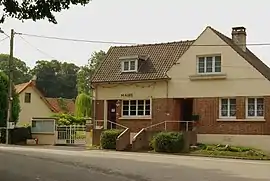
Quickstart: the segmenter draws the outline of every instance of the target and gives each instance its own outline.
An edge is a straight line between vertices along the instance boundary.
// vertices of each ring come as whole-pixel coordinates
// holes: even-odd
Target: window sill
[[[146,116],[125,116],[118,118],[121,120],[130,120],[139,119],[144,120],[148,120],[152,119],[152,117]]]
[[[50,135],[54,135],[56,133],[48,132],[32,132],[32,134],[37,134]]]
[[[264,122],[267,121],[263,118],[249,118],[243,119],[229,118],[220,118],[216,120],[219,122]]]
[[[190,74],[189,79],[193,81],[198,80],[220,80],[225,79],[227,78],[227,74],[221,73],[213,73],[209,74],[199,74],[191,75]]]

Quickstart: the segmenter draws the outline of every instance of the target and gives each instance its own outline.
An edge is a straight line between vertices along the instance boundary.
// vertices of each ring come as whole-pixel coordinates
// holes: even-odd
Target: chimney
[[[232,30],[232,38],[233,42],[237,45],[244,51],[246,51],[246,28],[244,27],[233,27]]]

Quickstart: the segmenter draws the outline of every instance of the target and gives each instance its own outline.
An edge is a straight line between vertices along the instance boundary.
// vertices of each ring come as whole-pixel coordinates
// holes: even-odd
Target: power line
[[[96,43],[111,44],[125,44],[134,45],[137,43],[124,42],[108,41],[91,40],[79,39],[63,38],[50,36],[36,35],[30,34],[20,33],[18,34],[28,36],[40,38],[53,39],[57,40],[70,41],[79,42],[92,43]]]
[[[137,45],[141,43],[124,42],[110,41],[92,40],[80,39],[66,38],[50,36],[39,35],[23,33],[16,33],[18,34],[26,36],[34,37],[39,38],[52,39],[56,40],[69,41],[79,42],[90,43],[95,43],[112,44],[122,44],[133,45]],[[227,46],[231,46],[227,44],[196,44],[186,44],[186,46],[203,46],[207,47],[216,46],[220,47]],[[248,46],[270,46],[270,42],[265,42],[267,43],[248,43],[244,45]],[[154,43],[147,43],[150,44],[156,44]],[[181,46],[185,46],[184,44]],[[183,42],[185,42],[184,40]]]
[[[26,39],[19,35],[20,38],[30,46],[38,51],[42,54],[46,56],[48,56],[53,59],[57,59],[56,58],[41,50],[33,45],[28,41]]]
[[[1,38],[0,42],[2,42],[10,37],[6,37],[2,39]]]

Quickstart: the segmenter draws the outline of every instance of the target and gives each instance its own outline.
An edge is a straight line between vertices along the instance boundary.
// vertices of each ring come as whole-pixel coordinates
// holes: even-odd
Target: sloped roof
[[[161,79],[165,79],[169,78],[166,73],[177,61],[186,51],[192,44],[194,40],[189,41],[183,41],[167,43],[151,44],[146,44],[131,46],[127,46],[111,47],[108,52],[106,57],[100,65],[93,77],[92,80],[93,83],[111,82],[132,81],[150,80]],[[267,79],[270,80],[270,68],[265,64],[255,55],[247,48],[244,52],[239,46],[234,43],[232,39],[223,34],[211,27],[208,27],[218,36],[234,50],[248,62]],[[119,58],[126,56],[134,56],[134,55],[138,56],[143,55],[148,55],[150,59],[144,62],[144,63],[136,73],[121,73],[121,64]]]
[[[75,110],[75,105],[74,100],[70,99],[54,98],[48,98],[44,97],[44,96],[37,88],[34,80],[31,80],[31,81],[24,83],[16,85],[15,84],[15,89],[18,94],[22,93],[27,87],[32,87],[37,94],[39,95],[43,102],[47,105],[50,110],[56,113],[62,112],[66,112],[71,113],[73,114]],[[64,106],[61,105],[61,101],[63,101]]]
[[[49,103],[51,106],[52,107],[57,111],[55,112],[61,112],[74,113],[75,111],[75,103],[73,99],[56,98],[46,98],[46,99]],[[62,104],[64,105],[61,105]]]
[[[96,72],[92,79],[92,83],[106,82],[137,81],[144,80],[167,79],[168,77],[166,73],[177,61],[186,51],[194,41],[183,41],[166,43],[152,44],[146,44],[131,46],[125,46],[111,47],[108,52],[105,58]],[[142,56],[145,55],[149,57],[149,60],[144,61],[136,73],[121,73],[121,60],[119,60],[120,57],[129,56]]]
[[[208,28],[211,28],[213,32],[217,35],[226,43],[230,46],[231,46],[233,50],[234,50],[248,62],[267,79],[270,80],[270,68],[265,64],[255,55],[247,48],[246,47],[246,51],[243,51],[239,46],[234,43],[232,39],[223,34],[211,27]]]

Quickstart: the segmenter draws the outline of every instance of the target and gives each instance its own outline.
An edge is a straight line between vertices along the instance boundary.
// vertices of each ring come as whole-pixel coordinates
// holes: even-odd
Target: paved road
[[[249,161],[205,158],[181,156],[158,155],[138,153],[95,151],[84,151],[81,149],[70,149],[66,151],[62,149],[52,149],[20,147],[10,147],[0,146],[0,181],[19,181],[23,180],[32,181],[73,181],[77,180],[82,181],[94,181],[98,180],[107,181],[168,181],[195,181],[193,180],[203,181],[269,181],[270,175],[270,162],[260,161]]]

